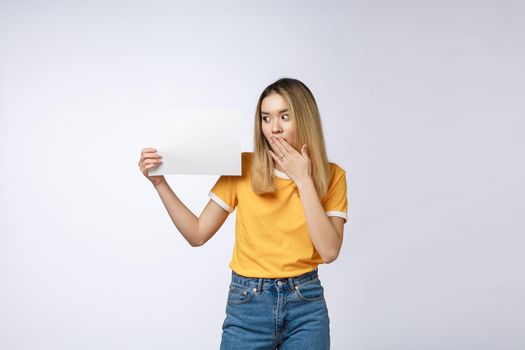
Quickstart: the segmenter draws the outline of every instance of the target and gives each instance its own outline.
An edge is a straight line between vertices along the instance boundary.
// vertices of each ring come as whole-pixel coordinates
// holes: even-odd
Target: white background
[[[165,108],[240,108],[243,112],[243,150],[252,150],[254,105],[265,86],[283,76],[300,79],[311,88],[320,107],[330,160],[346,169],[350,209],[342,253],[333,264],[319,266],[331,318],[332,348],[365,350],[458,349],[524,349],[523,325],[525,321],[524,224],[524,186],[525,6],[521,1],[200,1],[36,1],[4,0],[0,2],[0,349],[216,349],[219,345],[230,274],[234,216],[230,217],[217,234],[203,247],[191,248],[172,224],[155,190],[137,168],[149,111]],[[207,195],[217,176],[167,176],[174,191],[197,216],[208,201]]]

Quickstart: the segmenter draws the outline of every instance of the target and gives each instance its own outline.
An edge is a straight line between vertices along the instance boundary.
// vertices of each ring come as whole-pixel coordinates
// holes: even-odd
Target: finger
[[[286,140],[278,138],[277,142],[281,147],[281,151],[284,153],[282,154],[286,156],[289,158],[295,156],[297,156],[299,152],[296,151]]]
[[[271,139],[269,143],[270,145],[270,146],[275,153],[280,154],[280,153],[279,149],[278,149],[274,139]]]
[[[144,167],[151,164],[162,164],[162,161],[159,159],[146,159],[138,166]]]
[[[162,162],[162,160],[158,159],[146,159],[143,164],[161,164]]]
[[[279,139],[274,139],[273,142],[273,147],[272,147],[274,150],[279,156],[287,154],[288,152],[285,151],[284,147],[280,144]]]
[[[155,159],[162,158],[162,156],[160,154],[156,153],[144,153],[143,158],[146,159]]]
[[[308,148],[306,144],[304,144],[301,148],[301,154],[305,159],[309,159],[308,150]]]
[[[145,166],[140,168],[140,170],[143,174],[146,171],[157,167],[161,165],[159,164],[149,164]]]
[[[275,153],[270,150],[268,150],[268,152],[272,157],[274,160],[280,164],[282,163],[280,158],[278,158],[275,154]]]
[[[282,139],[279,138],[278,141],[282,148],[289,154],[295,153],[296,152],[295,150],[286,140]]]
[[[157,150],[153,148],[149,147],[147,148],[143,148],[141,152],[141,154],[144,154],[146,152],[157,152]]]
[[[140,162],[142,162],[147,159],[159,159],[163,157],[160,154],[156,153],[145,153],[141,155]]]

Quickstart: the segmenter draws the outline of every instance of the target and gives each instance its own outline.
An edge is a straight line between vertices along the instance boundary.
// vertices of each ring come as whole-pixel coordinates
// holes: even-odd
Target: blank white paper
[[[162,157],[163,164],[147,173],[151,176],[158,175],[182,174],[221,175],[241,175],[241,111],[231,109],[196,109],[194,110],[179,110],[157,114],[151,118],[152,128],[149,143],[145,146],[155,148]]]

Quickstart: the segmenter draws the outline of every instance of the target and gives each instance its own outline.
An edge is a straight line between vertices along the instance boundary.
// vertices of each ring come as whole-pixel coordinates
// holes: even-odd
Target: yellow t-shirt
[[[298,190],[294,182],[285,173],[275,170],[276,193],[259,195],[253,192],[250,182],[253,153],[242,153],[242,176],[221,176],[209,193],[210,198],[230,213],[237,209],[235,229],[235,242],[232,259],[229,265],[232,270],[241,276],[261,278],[277,278],[294,277],[313,270],[323,262],[311,240]],[[327,215],[341,217],[347,222],[347,192],[345,171],[335,163],[330,163],[331,177],[328,191],[321,201]]]

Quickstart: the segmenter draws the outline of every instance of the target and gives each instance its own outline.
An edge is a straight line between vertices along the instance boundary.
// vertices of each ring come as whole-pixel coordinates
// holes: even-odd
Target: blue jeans
[[[229,290],[226,311],[226,318],[223,323],[222,330],[221,350],[275,350],[326,350],[330,348],[329,317],[322,286],[316,269],[312,271],[299,276],[288,278],[250,278],[239,275],[232,271],[232,279]]]

